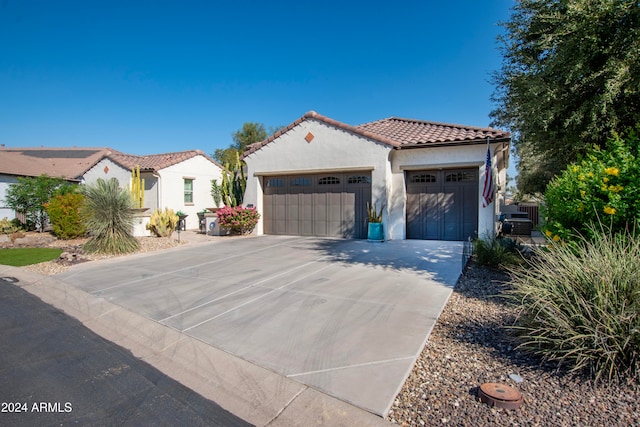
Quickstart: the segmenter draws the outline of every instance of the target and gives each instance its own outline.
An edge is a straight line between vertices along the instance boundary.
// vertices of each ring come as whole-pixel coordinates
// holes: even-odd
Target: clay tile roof
[[[127,169],[131,169],[138,164],[142,170],[153,171],[162,169],[199,155],[203,156],[210,161],[220,167],[221,166],[200,150],[191,150],[179,152],[137,156],[126,154],[110,148],[51,148],[41,147],[39,148],[0,148],[0,173],[19,176],[38,176],[44,174],[54,177],[62,177],[68,180],[81,180],[84,173],[104,158],[108,158]]]
[[[400,144],[402,148],[418,147],[445,144],[458,144],[466,142],[477,142],[486,141],[488,137],[492,140],[504,140],[510,138],[510,133],[492,128],[485,128],[408,119],[393,117],[356,126],[358,129],[395,140]]]
[[[472,142],[486,142],[487,138],[494,140],[509,140],[510,133],[491,128],[485,128],[398,118],[393,117],[356,126],[352,126],[332,119],[319,114],[314,111],[310,111],[286,127],[277,132],[265,140],[249,145],[243,154],[243,158],[258,150],[306,120],[312,119],[320,121],[344,130],[388,145],[395,149],[422,147],[441,145],[457,145]]]
[[[79,180],[85,172],[103,157],[115,151],[109,148],[59,148],[35,147],[33,148],[0,148],[0,173],[10,175],[35,177],[44,174],[54,177],[61,177],[67,180]]]
[[[221,166],[210,158],[200,150],[189,150],[186,151],[147,155],[131,155],[119,152],[111,154],[107,157],[115,162],[128,169],[131,169],[137,165],[139,165],[142,170],[151,171],[155,171],[160,170],[194,157],[198,155],[202,155],[210,161],[218,166]]]

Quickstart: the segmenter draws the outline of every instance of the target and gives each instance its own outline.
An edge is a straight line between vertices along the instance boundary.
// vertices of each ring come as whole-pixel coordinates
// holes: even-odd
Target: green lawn
[[[40,263],[58,258],[62,252],[62,249],[52,248],[9,248],[7,249],[0,249],[0,264],[14,266],[18,267],[28,265]]]

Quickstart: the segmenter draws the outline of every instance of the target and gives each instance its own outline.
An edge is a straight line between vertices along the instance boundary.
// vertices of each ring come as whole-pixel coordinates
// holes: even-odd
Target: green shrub
[[[94,185],[87,185],[82,188],[82,193],[86,197],[81,209],[81,214],[87,230],[91,237],[83,248],[88,252],[115,254],[121,254],[133,252],[138,249],[138,241],[132,236],[133,218],[132,203],[129,193],[119,187],[117,180],[113,179],[108,180],[98,179]]]
[[[508,266],[520,264],[522,261],[521,250],[521,246],[517,244],[514,240],[506,238],[501,239],[491,238],[479,239],[474,240],[474,253],[476,262],[480,265],[492,268],[502,269]]]
[[[50,201],[44,204],[51,223],[53,233],[59,238],[64,239],[72,239],[85,235],[86,231],[85,227],[80,215],[80,209],[84,201],[84,197],[81,193],[73,192],[52,197]]]
[[[173,210],[166,207],[164,210],[159,210],[154,211],[150,218],[150,223],[146,225],[147,230],[149,230],[158,237],[170,237],[173,232],[177,227],[179,219],[179,216],[175,214]]]
[[[22,230],[21,229],[18,225],[17,225],[15,220],[10,220],[9,221],[7,217],[4,217],[0,222],[0,233],[5,234],[12,234]]]
[[[569,165],[563,173],[550,182],[545,193],[545,208],[544,212],[547,236],[555,241],[571,239],[577,235],[590,236],[590,225],[601,223],[615,232],[626,230],[640,220],[640,161],[638,157],[638,146],[640,141],[635,131],[629,131],[624,139],[617,136],[609,140],[606,150],[602,150],[596,147],[591,149],[580,163]]]
[[[596,238],[581,238],[571,244],[555,244],[548,250],[539,250],[526,267],[512,270],[513,286],[510,297],[519,308],[518,323],[512,328],[521,341],[520,347],[538,354],[546,360],[570,367],[570,371],[588,372],[596,381],[602,380],[639,379],[640,367],[640,242],[629,234],[616,234],[592,228],[589,233]]]
[[[242,234],[248,234],[254,229],[258,222],[260,215],[255,208],[244,208],[240,206],[232,207],[226,206],[217,211],[217,213],[220,226],[230,229],[233,233]]]

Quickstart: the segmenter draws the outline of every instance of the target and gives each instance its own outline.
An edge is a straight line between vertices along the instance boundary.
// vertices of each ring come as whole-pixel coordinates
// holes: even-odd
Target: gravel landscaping
[[[472,260],[465,270],[432,332],[429,340],[389,412],[388,421],[405,426],[433,426],[448,425],[471,426],[625,426],[640,425],[640,385],[631,383],[613,386],[594,385],[591,381],[557,370],[555,366],[543,364],[536,358],[515,349],[504,326],[512,323],[515,316],[514,310],[505,304],[501,296],[509,286],[509,278],[505,273],[480,267]],[[32,236],[30,243],[21,239],[14,244],[0,246],[44,246],[65,248],[67,255],[59,260],[23,267],[47,275],[60,273],[76,263],[89,261],[106,257],[84,254],[81,249],[82,240],[72,241],[58,241],[46,233]],[[478,387],[485,383],[501,383],[519,390],[524,398],[524,404],[518,409],[493,408],[478,399]],[[180,242],[170,238],[139,238],[141,252],[160,250],[183,244],[196,243],[212,237],[186,232]]]
[[[388,420],[404,426],[433,426],[448,425],[471,426],[640,426],[640,388],[636,383],[613,386],[597,386],[586,379],[560,372],[553,366],[541,364],[539,360],[515,349],[503,327],[513,322],[515,311],[505,305],[500,296],[509,285],[509,277],[503,273],[477,266],[472,260],[459,281],[414,368],[392,406]],[[481,402],[478,397],[478,387],[485,383],[498,383],[507,385],[521,391],[525,403],[518,409],[498,409]],[[523,380],[518,383],[509,377],[514,373]]]

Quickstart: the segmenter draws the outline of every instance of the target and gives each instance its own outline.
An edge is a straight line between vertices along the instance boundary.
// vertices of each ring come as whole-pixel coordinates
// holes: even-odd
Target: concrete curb
[[[24,269],[0,265],[0,276],[18,278],[17,285],[83,323],[87,327],[99,335],[129,350],[136,356],[208,399],[213,400],[225,409],[249,422],[259,426],[298,426],[321,425],[344,426],[383,426],[391,424],[377,416],[297,382],[222,351],[178,331],[150,320],[103,299],[86,293],[49,276],[44,276]]]

